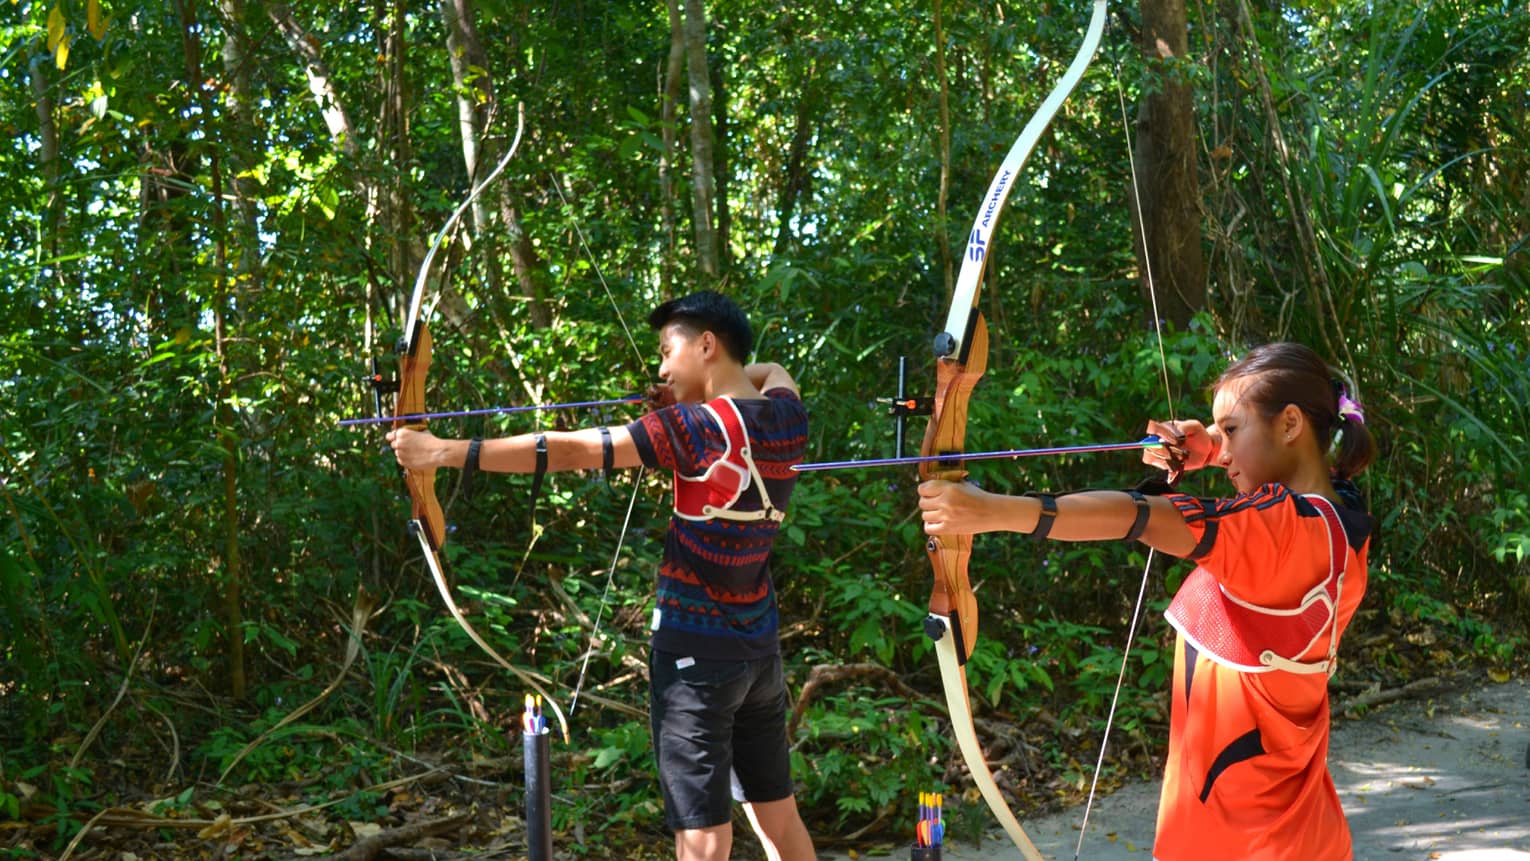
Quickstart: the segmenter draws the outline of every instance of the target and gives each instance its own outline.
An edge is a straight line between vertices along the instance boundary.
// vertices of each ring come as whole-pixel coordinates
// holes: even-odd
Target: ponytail
[[[1376,444],[1364,421],[1364,415],[1360,405],[1349,397],[1347,385],[1336,376],[1330,381],[1336,395],[1336,421],[1330,453],[1333,474],[1336,479],[1347,481],[1360,473],[1374,460],[1377,450]]]

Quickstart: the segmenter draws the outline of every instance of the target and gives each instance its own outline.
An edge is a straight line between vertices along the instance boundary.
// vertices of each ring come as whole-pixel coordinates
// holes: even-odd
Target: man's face
[[[659,331],[659,344],[661,360],[658,376],[671,386],[676,402],[695,402],[703,399],[706,376],[706,365],[711,353],[718,349],[715,338],[711,333],[697,333],[679,323],[670,323]]]

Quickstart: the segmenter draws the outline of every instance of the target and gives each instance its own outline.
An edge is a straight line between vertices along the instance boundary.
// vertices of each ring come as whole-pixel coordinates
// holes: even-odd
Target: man
[[[657,402],[669,404],[623,427],[529,434],[484,441],[441,440],[426,432],[401,429],[388,434],[400,464],[409,468],[457,467],[502,472],[528,472],[645,466],[674,472],[674,504],[659,572],[651,638],[651,724],[668,825],[674,830],[679,861],[726,861],[732,849],[731,800],[739,800],[772,861],[808,861],[816,856],[797,808],[790,774],[786,726],[787,700],[779,648],[777,604],[767,562],[796,479],[789,467],[801,461],[807,437],[807,417],[794,379],[777,363],[746,364],[753,347],[752,329],[739,306],[718,293],[704,292],[660,304],[647,321],[659,334],[662,386],[656,387]]]

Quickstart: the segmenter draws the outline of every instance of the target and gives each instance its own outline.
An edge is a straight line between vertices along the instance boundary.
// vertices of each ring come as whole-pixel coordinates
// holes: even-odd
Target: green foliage
[[[946,761],[937,721],[898,697],[878,696],[875,690],[860,686],[836,693],[807,707],[792,754],[793,773],[801,783],[800,800],[810,809],[833,812],[827,823],[826,833],[841,833],[891,810],[902,809],[915,791],[938,791],[945,788],[935,764]]]
[[[1496,560],[1501,563],[1512,561],[1522,565],[1530,558],[1530,496],[1519,490],[1509,490],[1504,493],[1501,503],[1486,515],[1491,524],[1491,528],[1484,528],[1483,532],[1490,535],[1496,533],[1499,537],[1496,546],[1491,546],[1490,551]]]
[[[87,769],[66,765],[39,765],[21,771],[17,779],[34,787],[37,791],[29,803],[45,811],[43,823],[52,834],[52,848],[56,851],[66,845],[101,805],[90,798],[95,791],[91,772]],[[14,799],[7,804],[14,807]]]
[[[654,821],[662,817],[662,805],[654,775],[656,771],[648,727],[643,721],[625,721],[615,726],[597,730],[577,754],[565,757],[554,754],[555,792],[564,799],[563,787],[583,787],[586,791],[567,796],[570,803],[553,805],[553,829],[558,832],[580,834],[583,840],[566,844],[569,851],[594,857],[609,857],[609,853],[621,850],[622,835],[631,830],[646,832]],[[603,823],[601,828],[590,828],[590,823]]]
[[[250,753],[234,777],[251,783],[320,774],[315,791],[354,794],[362,773],[407,768],[378,750],[505,752],[520,684],[482,658],[441,607],[404,525],[410,509],[379,429],[337,428],[337,419],[372,413],[367,361],[378,356],[385,376],[422,246],[470,186],[444,27],[433,7],[381,17],[340,4],[287,10],[321,52],[332,94],[314,98],[310,72],[257,3],[244,23],[200,14],[191,28],[158,4],[127,0],[97,36],[76,4],[21,3],[0,30],[0,168],[7,219],[1,225],[0,496],[7,518],[0,554],[0,813],[16,815],[15,779],[38,785],[65,841],[94,803],[124,789],[50,740],[84,736],[129,674],[128,701],[169,717],[188,775],[211,772],[338,676],[352,607],[366,610],[362,655],[326,701]],[[1191,4],[1192,52],[1168,65],[1196,89],[1210,307],[1159,345],[1139,283],[1117,83],[1130,104],[1156,83],[1131,45],[1109,44],[1020,177],[993,249],[982,305],[994,339],[989,372],[971,399],[969,446],[991,449],[1137,439],[1148,417],[1206,417],[1205,387],[1246,344],[1287,337],[1311,343],[1353,376],[1382,455],[1361,481],[1379,523],[1364,625],[1494,668],[1522,667],[1530,597],[1530,282],[1524,262],[1529,10],[1499,3],[1390,2],[1256,9],[1249,24]],[[937,90],[930,20],[894,5],[714,3],[710,30],[725,258],[719,276],[701,274],[690,242],[688,116],[660,180],[665,126],[653,78],[670,33],[653,4],[575,2],[551,8],[495,0],[475,9],[498,102],[489,133],[502,143],[523,103],[528,133],[482,228],[465,226],[444,251],[428,292],[436,346],[428,402],[456,409],[628,395],[652,381],[655,363],[645,312],[669,294],[718,285],[752,312],[761,359],[783,362],[801,383],[812,417],[811,460],[889,455],[896,358],[907,355],[914,395],[929,394],[929,339],[944,312],[948,267],[997,162],[1076,44],[1082,17],[1041,6],[947,8],[947,93]],[[804,476],[774,559],[790,669],[860,661],[887,667],[930,701],[908,702],[856,687],[814,701],[795,758],[809,812],[835,830],[897,809],[949,759],[923,614],[930,581],[909,470]],[[526,476],[479,475],[472,497],[444,470],[436,485],[453,528],[443,555],[456,594],[493,645],[564,693],[587,671],[606,697],[644,708],[640,662],[666,513],[666,476],[551,475],[533,512]],[[979,712],[1022,723],[1045,714],[1063,728],[1047,764],[1066,773],[1095,741],[1116,687],[1144,558],[1120,543],[1044,546],[995,534],[975,542],[981,637],[967,669]],[[605,821],[647,830],[658,817],[645,724],[591,707],[577,748],[558,758],[571,774],[557,827]],[[1117,713],[1117,731],[1159,745],[1172,653],[1160,610],[1186,566],[1155,564]],[[1005,492],[1130,486],[1143,474],[1133,454],[1105,454],[974,466],[973,480]],[[438,433],[459,437],[627,422],[633,411],[605,409],[433,423]],[[110,719],[92,752],[163,750],[159,725]],[[236,105],[235,71],[222,62],[243,23],[250,99]],[[943,96],[952,120],[945,215],[938,121]],[[66,63],[47,42],[55,9],[68,35]],[[346,815],[375,815],[377,798],[350,795]],[[1372,673],[1406,673],[1406,655],[1385,654]],[[1191,476],[1192,493],[1225,493],[1214,476]],[[620,555],[615,550],[634,486],[640,494]],[[342,106],[353,125],[344,140],[327,123]]]
[[[9,820],[16,820],[20,818],[20,800],[16,795],[0,789],[0,815]]]
[[[149,810],[156,815],[171,816],[179,814],[188,814],[195,815],[194,803],[196,792],[195,787],[187,787],[176,795],[168,798],[162,799],[150,805]]]

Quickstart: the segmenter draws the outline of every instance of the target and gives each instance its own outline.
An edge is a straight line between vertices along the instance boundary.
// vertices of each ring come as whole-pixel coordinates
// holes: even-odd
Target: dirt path
[[[1336,722],[1329,761],[1353,833],[1356,861],[1530,861],[1530,681],[1517,679],[1435,699],[1377,707],[1363,719]],[[1129,786],[1095,803],[1080,858],[1090,861],[1149,861],[1158,799],[1156,783]],[[1026,830],[1047,859],[1073,859],[1082,809],[1024,823]],[[1022,858],[1000,831],[994,830],[980,848],[969,844],[946,844],[944,859],[1018,861]],[[819,858],[847,861],[849,855],[825,854]]]

